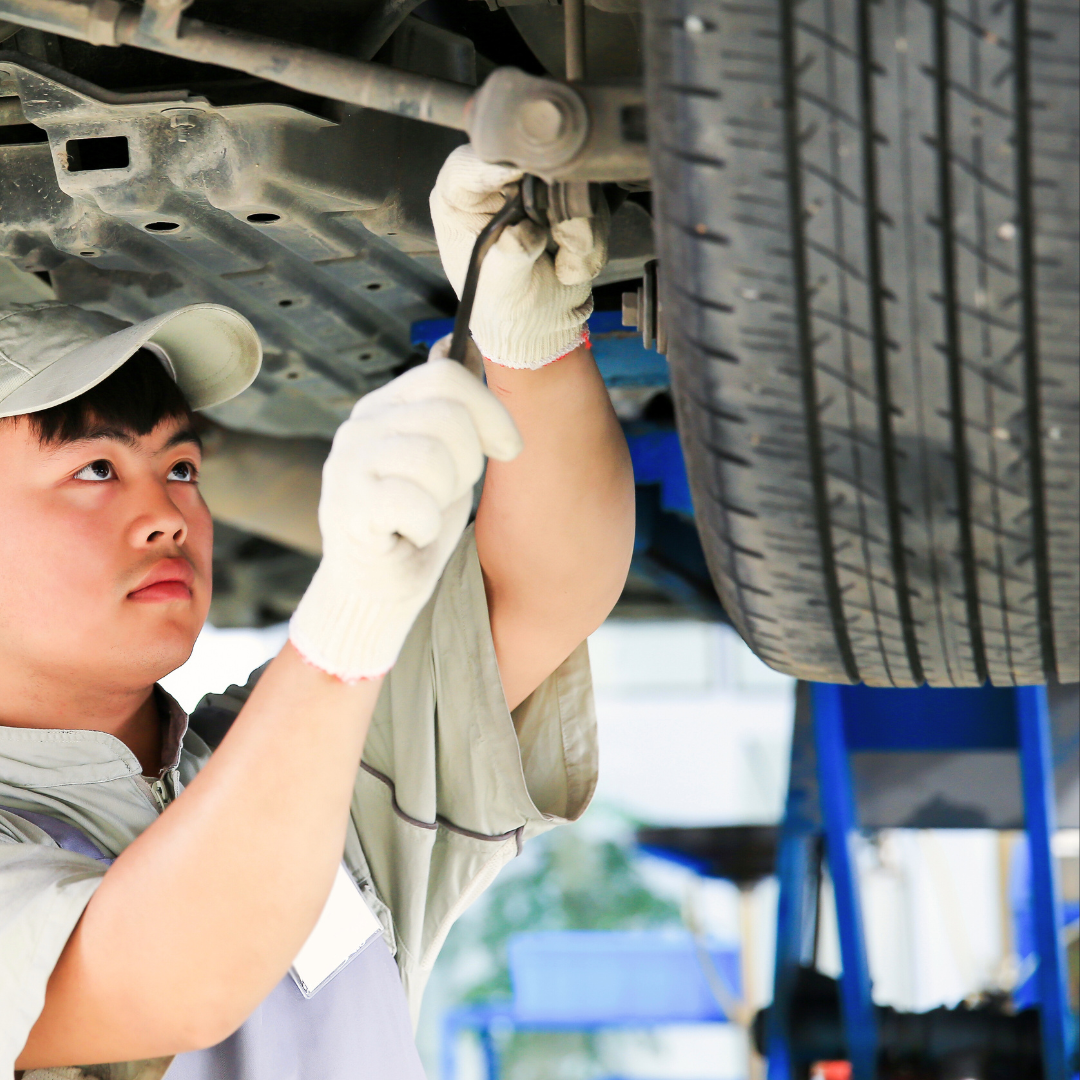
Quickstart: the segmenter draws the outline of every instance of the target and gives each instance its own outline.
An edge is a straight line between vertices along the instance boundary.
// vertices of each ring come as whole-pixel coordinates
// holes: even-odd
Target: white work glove
[[[480,382],[456,362],[441,359],[415,368],[361,399],[338,430],[324,468],[319,517],[324,552],[322,561],[290,622],[290,641],[310,663],[348,682],[385,674],[393,665],[412,624],[429,597],[469,518],[473,485],[482,473],[485,454],[506,462],[521,451],[521,438],[508,412]]]
[[[591,283],[606,262],[609,213],[604,202],[594,218],[576,218],[554,225],[549,233],[529,220],[507,227],[482,264],[470,325],[472,336],[484,357],[505,367],[535,369],[552,362],[588,342],[586,322],[593,309]],[[444,271],[460,298],[475,239],[504,201],[503,189],[523,178],[522,170],[485,163],[466,145],[453,150],[441,169],[430,197],[430,209]],[[546,250],[550,240],[558,247],[553,256]]]

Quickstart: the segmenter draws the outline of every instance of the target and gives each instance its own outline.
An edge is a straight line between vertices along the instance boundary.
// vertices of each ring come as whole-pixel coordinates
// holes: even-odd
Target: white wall
[[[754,656],[730,627],[700,622],[611,622],[601,627],[590,640],[601,751],[597,799],[653,825],[691,826],[774,822],[782,814],[793,711],[794,681],[769,669]]]
[[[162,680],[161,684],[189,713],[205,693],[222,691],[234,683],[243,685],[250,672],[278,653],[287,639],[287,623],[283,623],[261,629],[219,629],[207,623],[197,640],[190,658],[184,665]]]

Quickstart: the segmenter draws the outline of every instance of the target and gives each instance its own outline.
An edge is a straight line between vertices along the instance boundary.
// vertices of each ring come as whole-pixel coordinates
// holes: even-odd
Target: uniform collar
[[[178,767],[182,749],[183,740],[188,728],[189,717],[172,696],[156,683],[153,690],[164,725],[164,735],[162,745],[162,773]]]
[[[101,782],[140,775],[142,771],[139,761],[122,741],[105,732],[79,729],[46,729],[0,726],[0,784],[38,789]],[[188,723],[187,715],[175,700],[159,686],[155,684],[154,693],[164,728],[163,732],[161,773],[178,766]]]

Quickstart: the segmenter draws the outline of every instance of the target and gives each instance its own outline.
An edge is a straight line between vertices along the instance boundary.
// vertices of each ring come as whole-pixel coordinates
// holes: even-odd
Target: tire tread
[[[665,276],[673,388],[707,559],[726,608],[750,645],[768,662],[801,678],[882,685],[1003,685],[1080,679],[1078,427],[1078,187],[1080,8],[1021,0],[650,0],[645,24],[658,236]]]

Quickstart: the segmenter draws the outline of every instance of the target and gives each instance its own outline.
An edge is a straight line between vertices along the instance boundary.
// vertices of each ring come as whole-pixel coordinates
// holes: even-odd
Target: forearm
[[[513,417],[523,437],[524,450],[512,463],[489,462],[476,523],[476,540],[487,591],[493,637],[508,704],[513,709],[605,618],[621,592],[632,553],[634,529],[634,494],[632,470],[625,440],[590,350],[580,348],[559,361],[533,371],[487,365],[488,384]]]
[[[20,1069],[81,1061],[116,1061],[175,1053],[218,1040],[240,1024],[282,977],[317,920],[341,858],[353,784],[380,680],[347,685],[306,664],[289,644],[265,672],[217,753],[181,796],[115,861],[89,904],[50,980],[45,1008],[18,1062]]]

